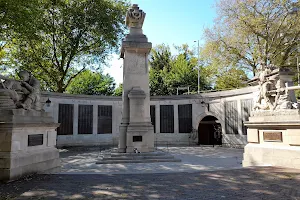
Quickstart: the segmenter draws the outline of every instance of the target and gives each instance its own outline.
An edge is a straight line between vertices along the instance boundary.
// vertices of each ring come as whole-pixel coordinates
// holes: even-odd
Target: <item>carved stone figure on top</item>
[[[292,102],[289,95],[287,88],[285,84],[282,80],[279,79],[276,84],[276,93],[274,105],[275,110],[284,109],[291,109],[292,107]]]
[[[146,14],[141,10],[139,8],[137,4],[133,4],[131,8],[127,11],[126,20],[126,25],[130,28],[136,28],[141,29],[143,25]]]
[[[19,90],[21,93],[22,89],[22,86],[21,88],[20,82],[16,81],[17,80],[10,79],[2,75],[0,75],[1,82],[0,89],[0,96],[5,96],[9,97],[9,100],[7,101],[13,101],[14,103],[19,101],[20,97],[19,93],[18,95]],[[4,101],[6,100],[4,99],[3,99]],[[2,104],[4,103],[2,102],[1,102]],[[3,81],[4,79],[4,83]]]
[[[37,110],[41,110],[40,95],[40,84],[38,80],[34,77],[27,71],[23,70],[18,73],[18,74],[21,80],[20,81],[12,79],[10,79],[4,76],[0,75],[0,79],[4,79],[6,81],[2,82],[1,80],[1,87],[0,85],[1,92],[0,96],[9,96],[13,101],[16,108],[31,109]],[[1,108],[4,105],[0,105]]]
[[[40,82],[27,71],[23,70],[18,73],[18,74],[22,81],[21,83],[22,87],[28,90],[30,92],[27,94],[25,94],[25,98],[17,103],[17,107],[26,109],[30,109],[32,108],[36,110],[41,110],[40,97]]]
[[[272,72],[268,66],[261,65],[261,67],[258,76],[259,90],[260,88],[259,94],[256,101],[254,105],[254,110],[259,110],[257,109],[264,110],[269,110],[267,109],[273,110],[274,108],[273,104],[274,100],[270,94],[268,94],[268,91],[273,90],[275,89],[274,82],[276,78],[276,77],[273,76],[268,78],[266,76]],[[264,103],[263,101],[264,99]]]
[[[286,69],[280,69],[275,67],[275,66],[271,64],[267,66],[261,66],[258,77],[259,89],[260,90],[257,99],[254,103],[254,107],[253,110],[271,110],[271,111],[275,110],[299,108],[298,102],[292,100],[290,91],[300,89],[300,86],[288,86],[288,83],[284,74],[290,70]]]

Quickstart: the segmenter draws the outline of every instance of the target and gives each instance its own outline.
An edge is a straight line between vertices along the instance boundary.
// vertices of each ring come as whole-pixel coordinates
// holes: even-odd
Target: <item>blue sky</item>
[[[200,44],[203,44],[203,30],[207,27],[211,27],[216,16],[216,12],[214,8],[216,0],[131,0],[131,3],[136,4],[146,13],[143,29],[144,34],[148,37],[148,41],[152,43],[153,46],[164,43],[170,46],[176,45],[187,44],[193,48],[196,48],[197,44],[193,41],[200,40]],[[110,67],[104,68],[104,72],[109,74],[114,77],[117,84],[122,83],[122,63],[122,59],[118,59],[119,55],[112,55],[112,59],[109,63]]]

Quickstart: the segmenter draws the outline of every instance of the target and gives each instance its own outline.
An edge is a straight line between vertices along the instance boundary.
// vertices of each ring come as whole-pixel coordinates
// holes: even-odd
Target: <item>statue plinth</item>
[[[295,168],[300,169],[300,115],[298,109],[283,109],[285,110],[268,111],[253,111],[249,120],[243,124],[247,127],[247,139],[248,143],[245,147],[244,152],[243,167],[254,166],[275,166]]]
[[[60,170],[60,162],[58,149],[56,147],[56,129],[59,125],[58,123],[54,123],[53,119],[49,114],[42,111],[18,109],[0,109],[0,160],[3,160],[0,164],[0,180],[4,180],[4,181],[16,179],[28,174],[46,172],[56,172]]]
[[[54,120],[50,114],[45,112],[42,108],[40,100],[40,83],[29,71],[20,71],[18,74],[21,80],[16,80],[0,75],[0,162],[0,180],[4,180],[4,181],[16,179],[28,174],[46,172],[57,172],[60,168],[60,162],[58,149],[56,147],[56,130],[59,124],[54,122]],[[5,81],[1,82],[3,78]]]

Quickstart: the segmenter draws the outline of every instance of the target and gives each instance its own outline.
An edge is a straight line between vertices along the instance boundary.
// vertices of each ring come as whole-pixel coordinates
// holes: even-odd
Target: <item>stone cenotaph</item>
[[[295,168],[300,169],[300,117],[299,106],[295,97],[294,90],[300,89],[300,86],[292,86],[293,81],[292,80],[294,74],[288,69],[275,67],[275,66],[270,65],[268,66],[261,66],[258,77],[251,81],[259,84],[259,92],[255,96],[253,109],[251,113],[248,121],[244,123],[247,128],[247,137],[248,143],[245,147],[244,152],[243,167],[253,166],[275,166]]]
[[[6,181],[18,178],[27,174],[45,172],[56,172],[60,170],[60,162],[58,149],[56,149],[56,129],[60,124],[55,123],[52,117],[42,109],[40,99],[40,86],[39,81],[32,76],[30,72],[24,71],[19,72],[20,81],[14,80],[0,75],[0,180]]]
[[[146,13],[139,9],[138,4],[133,4],[131,8],[127,11],[126,20],[126,24],[129,28],[129,33],[122,42],[121,53],[121,58],[123,58],[123,91],[122,98],[123,102],[122,113],[122,121],[120,126],[120,130],[118,151],[121,153],[133,153],[134,151],[143,152],[150,152],[154,151],[154,134],[153,125],[151,124],[150,111],[150,99],[149,78],[148,59],[148,55],[151,49],[152,45],[144,34],[142,28]]]

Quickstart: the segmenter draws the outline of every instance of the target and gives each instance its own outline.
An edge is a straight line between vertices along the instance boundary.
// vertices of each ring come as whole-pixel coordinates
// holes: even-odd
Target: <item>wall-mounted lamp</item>
[[[207,107],[207,111],[209,111],[209,103],[207,103],[202,100],[200,103],[200,104],[208,106]]]
[[[50,107],[51,103],[50,99],[48,98],[46,102],[46,106],[49,107]]]

